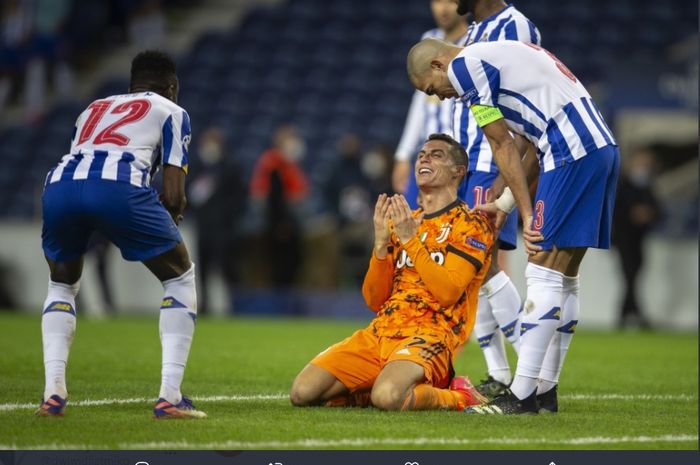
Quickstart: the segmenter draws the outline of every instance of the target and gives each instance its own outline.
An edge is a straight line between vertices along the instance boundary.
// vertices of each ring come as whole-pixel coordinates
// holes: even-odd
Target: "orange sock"
[[[448,389],[440,389],[427,384],[419,384],[413,390],[409,397],[405,400],[401,410],[434,410],[438,409],[449,410],[460,410],[464,408],[466,404],[466,396],[462,393],[458,391],[452,391]]]

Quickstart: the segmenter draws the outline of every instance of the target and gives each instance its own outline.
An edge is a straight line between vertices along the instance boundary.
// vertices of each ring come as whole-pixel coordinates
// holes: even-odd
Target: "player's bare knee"
[[[318,404],[319,398],[318,390],[312,384],[305,380],[300,380],[298,377],[294,382],[290,394],[290,400],[292,404],[297,407],[304,407]]]
[[[165,281],[176,278],[181,276],[192,268],[192,263],[190,259],[184,243],[180,242],[172,249],[158,256],[143,262],[146,267],[161,281]]]
[[[71,262],[55,262],[48,260],[50,271],[50,279],[54,282],[65,284],[72,285],[80,280],[82,272],[82,259]]]
[[[401,410],[408,393],[404,386],[388,381],[386,381],[374,386],[371,393],[371,401],[374,406],[382,410],[396,411]]]

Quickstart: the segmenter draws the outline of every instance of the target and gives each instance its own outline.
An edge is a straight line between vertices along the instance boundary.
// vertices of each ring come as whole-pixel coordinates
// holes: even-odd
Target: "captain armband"
[[[483,127],[491,123],[500,119],[504,118],[502,113],[499,108],[490,106],[476,104],[471,106],[470,109],[472,112],[478,125],[481,127]]]

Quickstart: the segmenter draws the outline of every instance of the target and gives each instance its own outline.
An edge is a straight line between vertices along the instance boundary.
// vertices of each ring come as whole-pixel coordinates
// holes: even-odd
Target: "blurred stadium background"
[[[190,113],[193,131],[188,211],[182,231],[201,275],[208,274],[206,307],[209,314],[370,317],[358,292],[372,242],[371,215],[376,193],[389,190],[392,155],[401,133],[413,90],[405,75],[405,55],[425,30],[435,27],[427,0],[341,1],[309,0],[1,0],[0,5],[0,219],[0,308],[38,313],[45,295],[47,271],[41,252],[41,190],[46,173],[68,149],[75,118],[92,99],[126,91],[130,59],[140,49],[157,47],[171,52],[178,62],[181,85],[180,104]],[[657,160],[653,187],[664,211],[645,244],[646,258],[639,289],[642,305],[655,328],[698,330],[698,3],[694,0],[618,0],[609,3],[572,0],[521,0],[514,4],[539,26],[544,45],[566,63],[592,93],[620,142],[623,159],[640,146],[651,148]],[[100,316],[111,306],[121,312],[154,314],[163,291],[141,264],[125,263],[112,246],[105,258],[98,243],[87,258],[79,313]],[[619,258],[615,252],[591,251],[582,268],[582,327],[614,328],[624,287]],[[294,146],[301,169],[299,190],[278,192],[285,207],[284,221],[272,222],[266,214],[268,189],[250,187],[260,155],[272,145],[274,133]],[[511,275],[523,296],[524,252],[510,253]],[[99,268],[105,268],[112,296],[100,293]],[[287,123],[298,130],[275,131]],[[223,161],[215,164],[217,150],[223,152]]]

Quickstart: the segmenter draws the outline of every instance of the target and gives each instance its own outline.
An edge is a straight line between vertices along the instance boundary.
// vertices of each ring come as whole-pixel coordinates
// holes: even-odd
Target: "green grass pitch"
[[[37,418],[33,414],[44,389],[39,317],[2,313],[0,319],[0,448],[177,449],[502,449],[698,449],[698,334],[579,332],[574,340],[560,383],[560,414],[554,415],[503,417],[468,416],[458,412],[382,412],[375,409],[292,408],[286,396],[295,375],[314,355],[365,323],[291,319],[203,319],[199,320],[183,388],[210,417],[201,421],[154,421],[150,413],[158,393],[160,361],[157,318],[122,318],[100,321],[80,319],[68,369],[69,404],[64,418]],[[470,343],[458,358],[457,373],[468,373],[475,383],[484,375],[485,367],[478,345]]]

